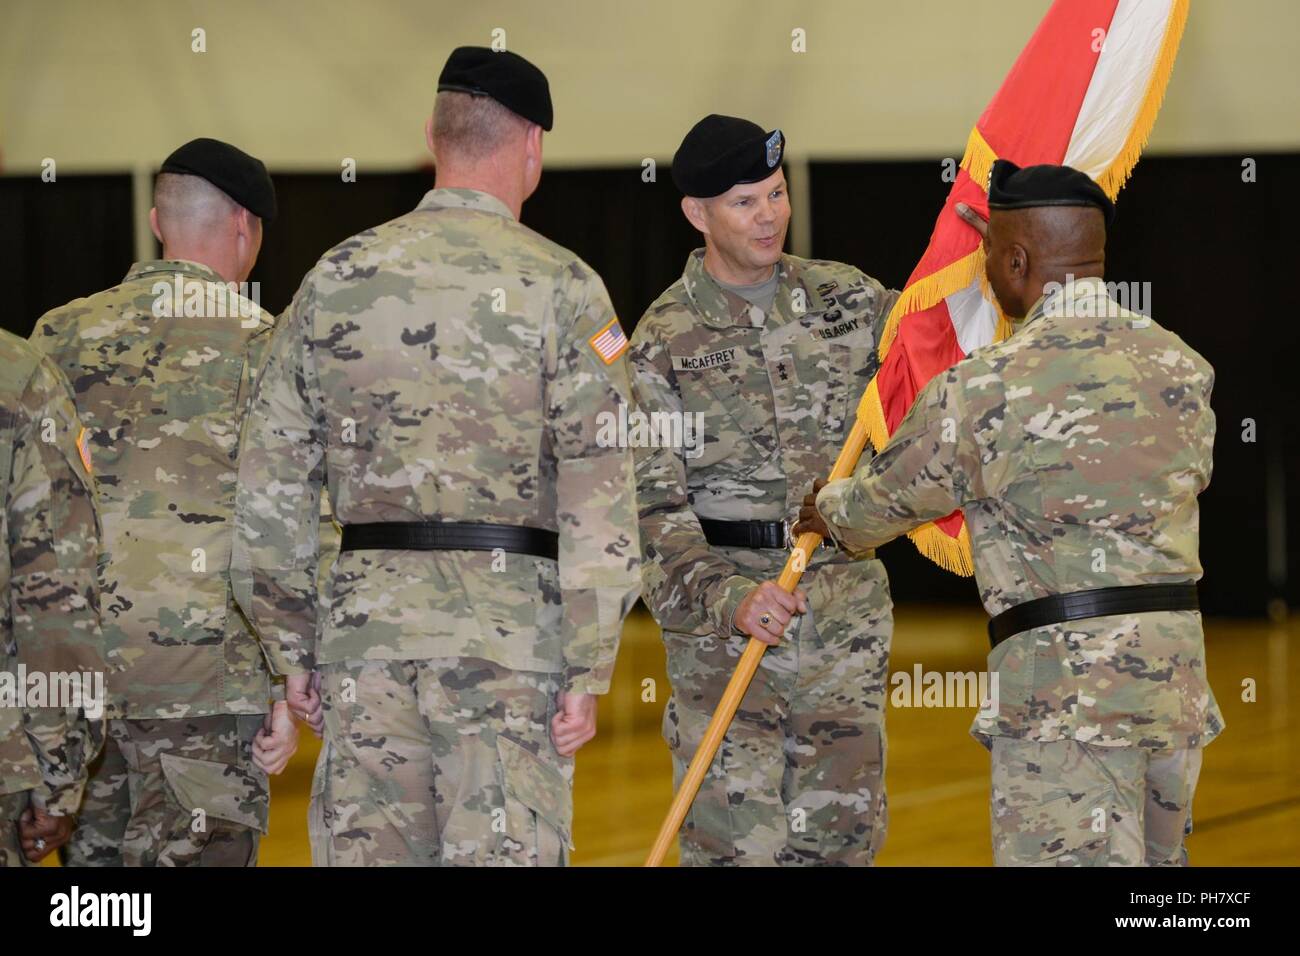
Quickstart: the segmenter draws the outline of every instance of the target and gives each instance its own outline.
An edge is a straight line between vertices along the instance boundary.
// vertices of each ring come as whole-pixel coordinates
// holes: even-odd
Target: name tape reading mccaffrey
[[[678,371],[693,370],[727,366],[735,359],[736,348],[728,348],[701,356],[673,356],[673,368]]]

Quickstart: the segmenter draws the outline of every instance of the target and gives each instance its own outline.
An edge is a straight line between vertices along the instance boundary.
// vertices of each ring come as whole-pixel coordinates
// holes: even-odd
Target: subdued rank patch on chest
[[[607,366],[611,364],[621,356],[628,346],[628,341],[617,319],[616,317],[589,339],[592,348]]]
[[[729,348],[698,356],[673,356],[673,368],[678,371],[697,370],[725,367],[729,365],[734,361],[737,349]]]
[[[855,318],[827,328],[813,328],[810,332],[811,337],[818,340],[834,339],[854,331],[859,327],[859,320]]]

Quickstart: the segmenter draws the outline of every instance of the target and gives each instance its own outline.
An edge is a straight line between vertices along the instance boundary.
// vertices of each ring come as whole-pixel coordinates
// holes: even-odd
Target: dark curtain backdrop
[[[681,275],[687,255],[703,242],[681,213],[680,196],[666,177],[645,183],[640,167],[624,168],[564,169],[545,172],[537,191],[523,206],[521,221],[561,245],[573,250],[603,277],[622,325],[630,332],[648,305]],[[407,173],[361,174],[355,183],[343,183],[337,174],[275,174],[279,219],[266,231],[262,252],[251,279],[261,281],[262,305],[278,314],[287,305],[303,275],[324,251],[352,234],[412,210],[433,183],[433,170]]]
[[[88,175],[58,174],[54,182],[44,182],[37,176],[0,176],[0,286],[6,290],[6,300],[0,311],[0,326],[26,339],[38,318],[47,310],[114,285],[124,277],[133,260],[132,177],[128,174]]]
[[[355,182],[343,182],[339,173],[273,173],[277,196],[277,218],[264,232],[262,251],[249,280],[260,283],[261,306],[278,315],[289,304],[303,277],[325,251],[354,234],[399,216],[413,209],[433,184],[433,169],[372,174],[360,173]]]
[[[1217,371],[1214,404],[1218,420],[1214,479],[1202,500],[1203,602],[1214,613],[1261,614],[1272,597],[1300,606],[1300,574],[1293,570],[1284,584],[1268,580],[1266,499],[1285,483],[1287,565],[1300,570],[1300,379],[1286,366],[1300,351],[1300,333],[1281,292],[1297,260],[1295,180],[1300,171],[1300,154],[1257,155],[1257,182],[1242,182],[1241,156],[1146,157],[1125,189],[1108,248],[1108,279],[1151,282],[1153,316],[1210,359]],[[44,310],[119,282],[132,260],[131,178],[120,176],[61,176],[55,185],[31,177],[0,177],[0,273],[8,293],[3,326],[24,336]],[[680,275],[687,254],[701,242],[682,216],[667,171],[648,184],[639,167],[551,170],[523,209],[523,222],[577,253],[602,275],[624,327],[630,332],[648,305]],[[852,263],[892,287],[901,287],[921,253],[950,184],[942,181],[940,160],[886,162],[819,162],[810,164],[810,206],[793,214],[812,217],[812,255]],[[411,210],[432,184],[431,168],[405,173],[361,174],[355,183],[343,183],[337,173],[276,173],[280,218],[267,229],[253,280],[260,282],[261,303],[276,314],[284,309],[306,271],[324,251],[345,237]],[[976,601],[974,582],[945,573],[919,556],[909,542],[899,540],[883,549],[896,600]],[[1255,421],[1256,442],[1242,442],[1243,419]]]

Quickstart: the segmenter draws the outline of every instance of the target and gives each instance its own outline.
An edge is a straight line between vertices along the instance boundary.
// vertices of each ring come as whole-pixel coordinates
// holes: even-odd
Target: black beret
[[[717,196],[738,184],[758,182],[771,177],[781,164],[785,143],[784,134],[779,130],[767,131],[753,122],[734,117],[712,114],[699,121],[686,135],[673,158],[672,178],[679,190],[687,196],[706,198]]]
[[[508,51],[495,52],[488,48],[464,46],[452,51],[439,77],[437,90],[459,92],[489,97],[525,119],[550,132],[553,125],[553,110],[547,78],[541,70],[523,57]]]
[[[268,223],[275,218],[277,211],[275,189],[265,166],[261,161],[226,143],[211,138],[198,138],[176,149],[163,163],[160,172],[175,173],[199,176],[224,192],[238,204]]]
[[[999,159],[994,162],[990,172],[988,190],[988,205],[990,209],[1016,209],[1047,206],[1094,206],[1103,212],[1108,226],[1113,220],[1115,209],[1114,204],[1097,183],[1084,173],[1069,166],[1053,165],[1036,165],[1022,168],[1007,160]]]

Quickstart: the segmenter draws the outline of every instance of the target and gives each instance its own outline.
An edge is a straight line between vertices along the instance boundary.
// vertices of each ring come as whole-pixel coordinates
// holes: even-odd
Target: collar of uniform
[[[833,302],[816,289],[809,287],[804,280],[804,264],[808,261],[797,257],[783,254],[779,267],[781,272],[773,311],[782,315],[796,317],[809,312],[818,312],[831,308]],[[799,301],[795,301],[796,292],[800,292]]]
[[[703,266],[705,249],[697,249],[689,256],[683,279],[686,292],[691,302],[707,324],[716,327],[744,326],[749,327],[764,327],[771,315],[792,315],[812,308],[811,297],[805,289],[805,303],[800,311],[792,307],[793,289],[802,287],[795,258],[784,254],[777,266],[779,274],[777,291],[772,310],[767,315],[740,296],[721,287]]]
[[[416,208],[420,210],[428,210],[440,208],[459,208],[472,209],[502,216],[514,220],[515,216],[502,200],[486,192],[464,188],[435,188],[426,193]]]
[[[1076,310],[1068,309],[1069,305],[1081,299],[1107,297],[1108,293],[1104,278],[1097,276],[1089,276],[1077,279],[1071,279],[1065,283],[1057,285],[1044,292],[1031,308],[1022,324],[1027,324],[1050,312],[1056,315],[1073,315]]]
[[[198,262],[177,259],[171,260],[160,259],[138,262],[132,265],[123,281],[128,281],[158,273],[182,274],[206,281],[225,284],[225,280],[211,268]]]

